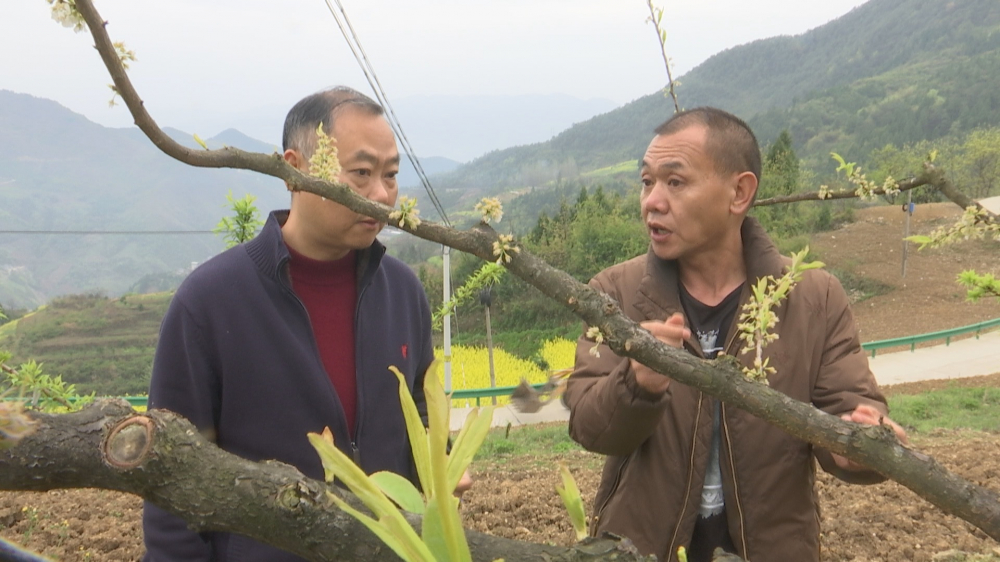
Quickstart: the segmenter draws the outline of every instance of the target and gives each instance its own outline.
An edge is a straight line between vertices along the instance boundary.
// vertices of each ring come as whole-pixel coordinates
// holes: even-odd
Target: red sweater
[[[289,267],[293,290],[303,303],[308,314],[323,365],[342,404],[352,440],[355,432],[356,390],[354,319],[357,299],[356,282],[356,252],[351,252],[342,259],[331,262],[313,260],[298,253],[289,247],[290,258]]]

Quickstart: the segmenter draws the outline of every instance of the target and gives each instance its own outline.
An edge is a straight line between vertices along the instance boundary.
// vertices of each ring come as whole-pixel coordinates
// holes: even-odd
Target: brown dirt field
[[[910,244],[905,278],[901,276],[902,241],[905,215],[898,206],[865,208],[856,212],[855,221],[837,230],[816,235],[811,242],[811,251],[830,267],[874,280],[892,287],[890,291],[855,304],[853,308],[862,341],[873,341],[924,333],[967,325],[1000,317],[1000,299],[984,299],[972,304],[966,301],[965,292],[954,280],[961,271],[971,269],[984,273],[1000,274],[1000,241],[969,241],[942,248],[917,251],[915,246]],[[911,234],[927,234],[937,227],[952,224],[962,213],[953,203],[937,203],[917,206],[911,221]]]
[[[944,329],[1000,317],[1000,301],[965,302],[964,292],[953,281],[961,269],[1000,272],[1000,244],[993,242],[969,242],[945,249],[910,253],[906,279],[899,277],[903,213],[896,206],[859,210],[856,222],[813,239],[813,252],[830,266],[892,286],[890,292],[855,304],[855,314],[864,342]],[[992,555],[1000,561],[1000,546],[970,525],[944,514],[903,487],[891,482],[869,487],[844,485],[822,473],[818,485],[822,509],[823,560],[855,562],[957,560],[944,554],[951,550]],[[133,561],[142,556],[139,498],[101,490],[63,490],[44,493],[0,492],[0,536],[60,560]],[[462,514],[468,527],[522,540],[571,544],[572,532],[554,488],[558,482],[557,463],[563,460],[573,471],[586,499],[592,499],[599,477],[600,457],[587,453],[578,452],[559,455],[541,455],[475,464],[477,484],[466,496]],[[1000,434],[945,431],[912,436],[913,445],[971,481],[1000,492]],[[912,233],[924,233],[959,216],[954,204],[919,205],[913,220]],[[925,381],[886,388],[886,393],[917,393],[951,384],[1000,386],[1000,374],[957,381]]]

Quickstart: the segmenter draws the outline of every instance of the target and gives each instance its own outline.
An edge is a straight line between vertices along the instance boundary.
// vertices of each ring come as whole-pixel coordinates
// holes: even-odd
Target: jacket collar
[[[665,319],[675,312],[682,311],[679,294],[679,268],[676,260],[664,260],[657,257],[650,248],[647,254],[646,268],[637,291],[641,298],[636,299],[635,306],[647,318],[660,318]],[[746,217],[741,227],[744,259],[749,283],[755,284],[760,278],[770,275],[777,277],[783,274],[785,260],[759,223],[755,218]],[[745,289],[741,301],[745,300],[748,293]]]
[[[270,213],[265,224],[257,236],[243,245],[258,269],[264,276],[278,280],[288,285],[287,272],[287,264],[290,257],[287,247],[283,240],[281,228],[288,218],[289,210],[277,210]],[[370,281],[378,268],[385,253],[385,247],[376,239],[369,248],[359,251],[357,259],[358,287],[363,287]]]

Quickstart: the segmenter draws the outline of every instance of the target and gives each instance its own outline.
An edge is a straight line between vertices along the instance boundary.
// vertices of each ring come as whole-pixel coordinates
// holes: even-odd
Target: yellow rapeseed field
[[[539,353],[547,361],[550,370],[559,370],[568,369],[573,367],[575,358],[576,342],[562,338],[545,341]]]
[[[490,377],[488,351],[485,347],[473,347],[454,345],[452,349],[452,390],[490,388]],[[499,348],[494,348],[493,356],[497,387],[518,385],[523,378],[532,384],[545,383],[549,375],[531,361],[517,357]],[[544,342],[541,353],[552,370],[564,369],[572,367],[576,343],[563,339]],[[453,400],[453,406],[462,407],[476,404],[473,399],[469,405],[465,400]],[[435,356],[439,361],[443,359],[443,351],[439,348],[435,348]],[[506,397],[500,397],[497,404],[507,404],[510,400]],[[437,375],[444,382],[444,369],[439,367]],[[482,403],[489,403],[488,399]]]

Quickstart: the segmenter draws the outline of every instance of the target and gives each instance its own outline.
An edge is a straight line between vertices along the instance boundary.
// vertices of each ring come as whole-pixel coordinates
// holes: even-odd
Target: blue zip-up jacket
[[[422,379],[433,358],[430,311],[423,288],[409,267],[388,255],[378,241],[357,255],[358,297],[355,319],[357,406],[354,435],[350,435],[341,403],[325,371],[305,307],[292,290],[288,267],[289,254],[280,232],[288,211],[272,213],[257,238],[226,251],[199,266],[178,288],[163,321],[153,367],[149,399],[150,408],[168,409],[186,417],[223,449],[253,461],[274,459],[293,465],[309,477],[321,479],[324,475],[319,457],[305,435],[330,426],[337,446],[369,473],[388,469],[416,482],[395,376],[387,369],[392,364],[402,371],[422,415],[426,412]],[[240,535],[225,533],[193,533],[182,520],[146,502],[143,519],[147,562],[230,561],[290,561],[301,559]]]

